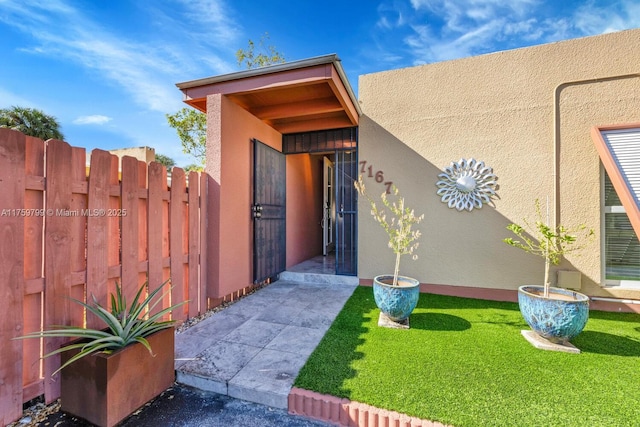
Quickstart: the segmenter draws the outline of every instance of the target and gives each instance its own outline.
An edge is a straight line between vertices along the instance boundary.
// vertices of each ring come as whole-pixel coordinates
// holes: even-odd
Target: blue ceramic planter
[[[570,290],[550,287],[549,298],[543,298],[544,287],[540,286],[521,286],[518,291],[518,298],[520,310],[525,320],[534,332],[551,342],[560,343],[566,343],[579,334],[584,328],[587,322],[589,313],[589,299],[586,295]]]
[[[406,319],[416,307],[419,297],[419,282],[411,278],[400,276],[398,281],[402,286],[393,286],[393,276],[389,275],[382,275],[374,278],[373,288],[375,301],[379,309],[392,320],[396,322],[400,322]]]

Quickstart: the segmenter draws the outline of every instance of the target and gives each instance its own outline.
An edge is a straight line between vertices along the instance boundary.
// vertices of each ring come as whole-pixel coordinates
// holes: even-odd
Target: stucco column
[[[208,281],[207,286],[207,298],[219,298],[220,280],[220,207],[221,163],[221,146],[222,142],[221,121],[221,112],[222,94],[207,95],[207,114],[206,157],[205,171],[210,175],[210,181],[208,187],[208,212],[207,229],[208,249],[206,264]]]

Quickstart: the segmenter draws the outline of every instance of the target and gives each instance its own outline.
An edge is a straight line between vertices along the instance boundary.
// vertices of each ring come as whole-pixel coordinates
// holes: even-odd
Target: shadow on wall
[[[421,283],[515,290],[523,284],[542,284],[544,276],[544,262],[542,258],[525,253],[502,242],[503,238],[510,237],[511,233],[505,228],[512,222],[522,223],[524,218],[509,218],[500,212],[501,202],[498,197],[493,203],[471,211],[457,211],[441,201],[436,185],[443,168],[450,163],[435,165],[427,158],[428,146],[421,155],[370,118],[365,115],[360,118],[359,152],[360,170],[369,191],[374,196],[385,190],[384,182],[392,182],[399,188],[409,207],[414,208],[417,214],[424,213],[426,219],[418,226],[421,231],[420,245],[416,252],[419,258],[413,262],[406,256],[401,263],[401,273],[418,279]],[[367,215],[362,213],[359,220],[359,277],[370,278],[393,270],[393,255],[387,247],[386,233]],[[461,152],[458,145],[453,147],[448,162],[457,161],[462,158],[474,158],[490,167],[495,159],[483,157],[482,147],[474,147],[471,143]],[[508,182],[500,181],[500,170],[494,170],[499,182],[498,195],[508,192],[522,192],[527,190],[510,187]],[[377,171],[383,171],[383,183],[376,183],[375,176]],[[570,263],[564,261],[557,269],[575,269]],[[530,221],[535,220],[535,212],[532,205]],[[583,282],[590,280],[583,276]]]

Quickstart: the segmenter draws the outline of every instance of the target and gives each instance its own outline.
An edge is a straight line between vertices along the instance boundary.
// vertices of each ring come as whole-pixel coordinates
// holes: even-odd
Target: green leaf
[[[174,320],[161,321],[160,319],[189,301],[184,301],[161,310],[157,313],[150,315],[154,308],[163,302],[164,298],[171,292],[171,287],[164,293],[160,293],[164,287],[171,280],[167,280],[154,290],[142,301],[140,300],[147,287],[146,283],[139,288],[132,303],[129,307],[121,286],[117,283],[115,294],[110,294],[111,312],[100,305],[93,295],[93,306],[72,298],[71,300],[85,308],[87,313],[91,313],[105,324],[106,330],[99,329],[80,328],[72,326],[60,326],[55,329],[45,330],[31,333],[13,339],[44,338],[79,338],[83,342],[70,344],[45,355],[47,357],[67,351],[77,349],[81,350],[55,372],[56,373],[78,359],[97,352],[109,352],[137,342],[142,343],[151,353],[151,348],[145,337],[163,329],[171,328],[175,322]]]

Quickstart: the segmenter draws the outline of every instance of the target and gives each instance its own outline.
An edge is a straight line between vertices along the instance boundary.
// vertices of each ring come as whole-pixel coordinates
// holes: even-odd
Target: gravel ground
[[[215,393],[203,391],[182,385],[176,384],[147,404],[121,423],[119,427],[252,427],[325,427],[329,425],[322,422],[288,414],[285,410],[272,408],[262,405],[235,399]],[[9,426],[74,427],[89,427],[91,424],[68,414],[59,411],[59,404],[49,406],[55,409],[51,414],[39,408],[38,417],[28,416]]]

